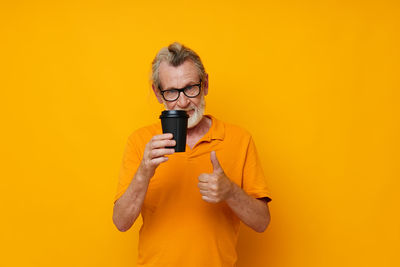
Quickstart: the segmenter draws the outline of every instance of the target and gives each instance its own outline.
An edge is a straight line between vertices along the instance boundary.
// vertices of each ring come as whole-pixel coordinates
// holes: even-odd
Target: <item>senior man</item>
[[[268,203],[271,199],[252,136],[247,131],[239,127],[222,121],[209,114],[203,115],[205,106],[205,97],[208,93],[208,76],[198,55],[192,50],[178,43],[174,43],[159,51],[152,63],[152,89],[159,102],[163,104],[167,110],[186,110],[189,116],[188,123],[186,152],[174,153],[174,149],[166,148],[176,145],[171,134],[162,134],[160,122],[136,130],[129,136],[124,153],[117,190],[114,201],[113,222],[120,231],[127,231],[141,213],[143,221],[139,236],[138,266],[235,266],[237,259],[236,248],[240,221],[258,232],[264,232],[270,221]]]

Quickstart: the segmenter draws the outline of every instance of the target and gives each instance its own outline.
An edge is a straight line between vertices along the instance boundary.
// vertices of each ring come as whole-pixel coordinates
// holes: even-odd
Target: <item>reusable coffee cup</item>
[[[183,110],[164,110],[160,116],[162,127],[163,133],[173,133],[173,138],[176,142],[176,145],[173,147],[166,147],[169,148],[174,148],[176,152],[185,152],[186,144],[187,127],[189,115]]]

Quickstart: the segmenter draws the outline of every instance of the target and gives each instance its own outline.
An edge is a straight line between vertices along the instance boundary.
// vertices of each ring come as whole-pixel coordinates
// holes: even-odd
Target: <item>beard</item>
[[[194,127],[195,126],[202,120],[205,108],[205,99],[202,95],[200,103],[198,107],[193,105],[192,105],[187,108],[183,110],[187,111],[194,110],[194,113],[190,116],[189,117],[188,122],[188,126],[187,126],[189,129]],[[167,107],[164,101],[164,106],[167,111]]]
[[[194,108],[194,112],[192,116],[188,118],[188,128],[192,128],[195,126],[202,120],[205,108],[205,101],[204,96],[203,96],[199,105],[199,107],[193,106],[194,107],[187,109],[189,110],[193,108]]]

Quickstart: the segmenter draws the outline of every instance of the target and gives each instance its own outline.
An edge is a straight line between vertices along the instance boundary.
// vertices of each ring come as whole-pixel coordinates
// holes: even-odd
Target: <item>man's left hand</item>
[[[216,156],[216,152],[212,150],[210,158],[213,166],[213,174],[206,173],[200,174],[198,178],[199,180],[198,186],[203,200],[207,202],[213,203],[217,203],[225,200],[231,197],[233,189],[233,184],[225,174]]]

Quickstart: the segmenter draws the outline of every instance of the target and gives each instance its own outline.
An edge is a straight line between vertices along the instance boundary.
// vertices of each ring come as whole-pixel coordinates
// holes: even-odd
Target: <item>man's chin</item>
[[[199,124],[203,117],[203,115],[202,115],[195,121],[191,121],[192,117],[189,118],[188,123],[188,127],[186,128],[191,129],[195,127],[195,126]]]

